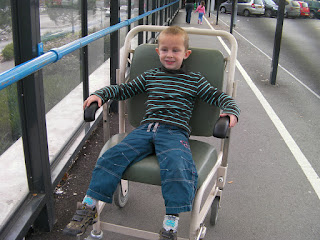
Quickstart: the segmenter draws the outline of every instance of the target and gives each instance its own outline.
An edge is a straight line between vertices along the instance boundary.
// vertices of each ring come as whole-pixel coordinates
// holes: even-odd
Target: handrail
[[[4,72],[0,74],[0,91],[5,88],[18,81],[41,69],[47,65],[59,61],[63,57],[68,54],[85,46],[107,35],[133,23],[156,12],[168,7],[180,1],[176,0],[176,1],[150,11],[149,11],[131,19],[124,20],[124,21],[117,24],[101,30],[67,44],[58,48],[54,48],[40,56],[19,65]]]

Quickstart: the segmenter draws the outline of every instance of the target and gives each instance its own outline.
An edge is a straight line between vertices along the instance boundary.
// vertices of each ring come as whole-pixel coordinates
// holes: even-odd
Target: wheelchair
[[[191,214],[189,233],[189,240],[204,239],[206,232],[204,221],[210,210],[210,225],[216,225],[222,192],[226,182],[228,150],[231,134],[228,117],[220,118],[220,109],[212,106],[197,99],[190,123],[192,129],[191,136],[209,137],[213,135],[221,141],[218,151],[214,146],[200,140],[190,139],[190,146],[198,174],[198,184]],[[237,43],[233,35],[225,31],[190,28],[183,28],[190,34],[213,36],[219,36],[229,41],[232,49],[226,58],[219,50],[191,47],[192,53],[184,62],[186,68],[195,72],[201,72],[212,85],[223,90],[235,99],[236,87],[234,80],[237,51]],[[142,44],[133,49],[132,44],[139,32],[153,32],[157,33],[163,30],[166,26],[157,26],[141,25],[134,28],[127,34],[124,45],[117,82],[119,84],[129,81],[143,72],[161,65],[155,49],[157,44]],[[125,207],[129,197],[129,181],[161,186],[159,163],[155,155],[151,155],[127,168],[114,195],[114,203],[121,208]],[[140,94],[124,102],[119,101],[119,133],[111,137],[105,144],[101,151],[100,156],[107,150],[117,144],[126,136],[125,125],[126,119],[134,127],[138,127],[145,113],[146,94]],[[144,239],[159,239],[159,234],[100,221],[99,216],[103,209],[105,203],[99,202],[97,206],[98,218],[88,239],[103,239],[103,231],[109,231]],[[92,104],[84,113],[85,121],[91,121],[95,119],[96,104]],[[209,191],[208,195],[204,200],[204,194]],[[181,240],[186,240],[186,238],[177,237]],[[228,73],[225,78],[224,72]]]

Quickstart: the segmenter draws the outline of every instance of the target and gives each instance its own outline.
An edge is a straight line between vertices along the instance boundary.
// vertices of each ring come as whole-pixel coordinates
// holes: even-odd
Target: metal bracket
[[[37,49],[38,56],[41,56],[43,53],[44,55],[43,44],[41,41],[39,44],[38,42]]]

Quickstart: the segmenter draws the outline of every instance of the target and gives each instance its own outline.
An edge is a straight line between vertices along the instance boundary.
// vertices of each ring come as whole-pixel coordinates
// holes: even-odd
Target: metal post
[[[235,26],[237,11],[237,0],[232,0],[232,10],[231,17],[230,30],[231,35],[233,31],[233,29],[234,25]]]
[[[160,10],[159,13],[160,15],[159,24],[161,27],[164,23],[163,18],[163,10]],[[163,2],[161,0],[160,2],[160,6],[158,7],[162,7],[163,6]]]
[[[42,71],[30,75],[17,83],[20,114],[22,130],[22,135],[27,175],[30,194],[45,194],[45,204],[42,208],[34,223],[34,227],[42,230],[49,231],[52,229],[54,221],[54,213],[50,165],[48,151],[45,113],[44,92],[43,86]],[[12,0],[11,3],[12,8],[13,38],[15,53],[15,64],[18,65],[38,56],[37,45],[41,42],[39,16],[39,0],[27,0],[23,1],[17,0]]]
[[[139,15],[143,14],[144,12],[144,1],[142,1],[140,0],[139,3]],[[138,45],[142,44],[143,42],[143,32],[139,32],[141,33],[138,33]],[[143,19],[140,19],[138,22],[139,25],[143,25],[144,22]]]
[[[127,15],[128,19],[131,19],[131,12],[132,8],[131,10],[132,1],[130,0],[128,0],[128,13],[127,11],[128,17]],[[129,32],[131,30],[131,26],[130,24],[127,28],[127,32]]]
[[[83,99],[85,100],[89,95],[89,71],[88,67],[89,63],[88,56],[88,46],[84,46],[80,51],[81,61],[81,77],[83,84]],[[80,5],[81,15],[81,31],[82,37],[84,37],[88,35],[88,20],[87,1],[81,1],[81,7]]]
[[[280,50],[282,34],[283,24],[284,16],[285,4],[285,0],[280,0],[279,3],[277,20],[275,36],[273,54],[272,65],[272,69],[270,75],[270,83],[273,85],[277,84],[276,83],[276,79],[278,67]]]
[[[218,1],[217,10],[216,23],[216,25],[218,25],[219,11],[220,11],[219,7],[220,9],[221,0],[216,0]]]
[[[120,58],[119,57],[120,51],[120,47],[119,30],[110,34],[110,84],[112,85],[116,85],[116,71],[119,67]],[[120,11],[119,1],[110,1],[110,26],[114,25],[118,23],[119,23],[119,9]],[[117,112],[118,110],[118,103],[117,101],[113,101],[111,105],[111,111],[113,112]]]
[[[152,14],[152,25],[156,25],[156,14],[154,14],[156,13]],[[152,10],[156,9],[156,0],[152,0]],[[152,32],[151,35],[152,38],[155,39],[155,32]]]

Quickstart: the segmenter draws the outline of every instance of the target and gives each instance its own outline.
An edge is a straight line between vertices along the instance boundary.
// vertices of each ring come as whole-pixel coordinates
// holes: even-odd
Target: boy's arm
[[[145,83],[144,74],[142,74],[131,81],[127,83],[124,83],[119,85],[115,85],[107,86],[101,89],[96,91],[87,98],[84,103],[84,107],[89,105],[94,101],[98,102],[98,106],[100,107],[106,102],[110,99],[121,100],[125,100],[145,91]]]
[[[201,78],[199,82],[201,87],[199,87],[198,92],[198,96],[204,101],[210,104],[210,105],[214,105],[222,109],[223,111],[221,115],[219,116],[229,116],[230,118],[230,127],[231,127],[235,126],[238,121],[238,119],[240,114],[240,110],[235,101],[232,97],[212,86],[211,86],[209,82],[203,78]]]

